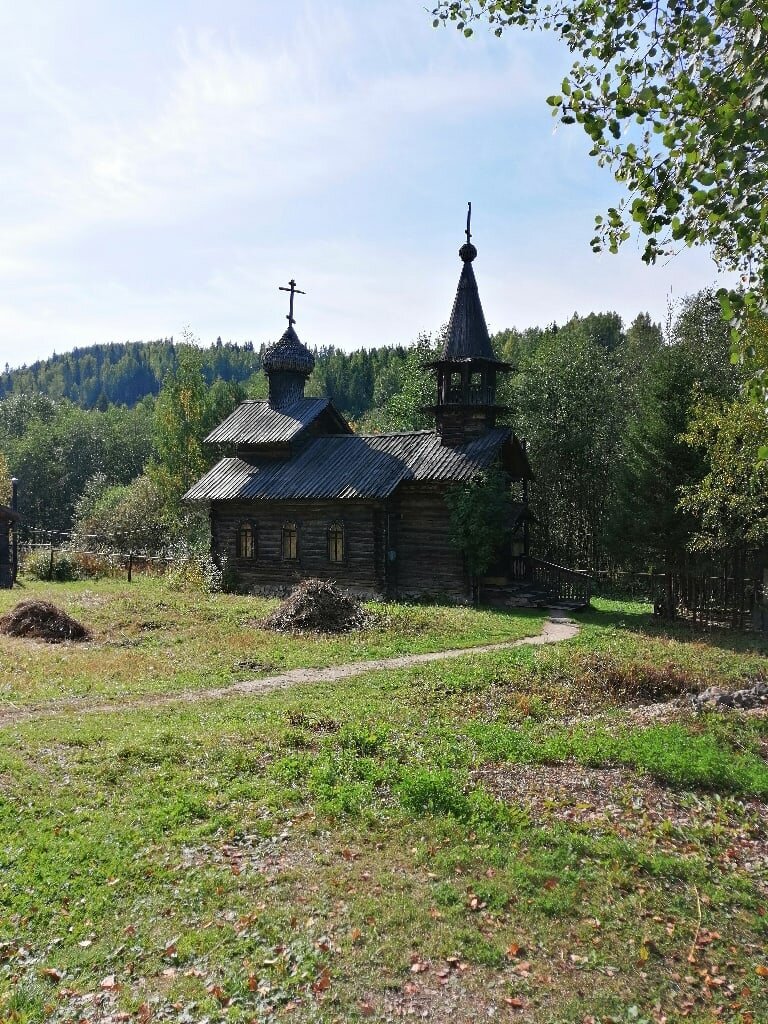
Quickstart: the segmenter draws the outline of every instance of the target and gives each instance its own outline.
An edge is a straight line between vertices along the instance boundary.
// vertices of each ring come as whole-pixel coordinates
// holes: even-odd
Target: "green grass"
[[[408,1018],[466,1022],[487,1018],[565,1024],[584,1021],[742,1022],[768,1020],[768,982],[757,970],[768,965],[765,878],[757,865],[766,848],[766,719],[683,713],[674,721],[633,728],[612,688],[601,689],[594,658],[608,654],[635,680],[651,666],[677,666],[681,678],[738,680],[768,670],[766,655],[749,637],[722,638],[716,645],[680,630],[665,634],[643,609],[603,602],[585,616],[580,637],[553,648],[521,648],[248,697],[108,714],[63,714],[0,733],[0,1020],[24,1024],[46,1021],[165,1020],[340,1022]],[[544,762],[596,768],[621,764],[630,775],[621,816],[584,821],[553,798],[543,817],[513,792],[526,767]],[[154,612],[204,649],[214,610],[228,618],[231,637],[247,614],[244,599],[174,598],[152,583],[140,599],[169,605]],[[393,612],[447,627],[453,613],[469,636],[485,636],[498,615],[424,607]],[[685,825],[632,810],[648,779],[663,786],[686,813]],[[111,584],[90,589],[111,599],[98,607],[98,629],[105,633],[126,619],[137,592]],[[509,773],[513,794],[502,800],[476,773],[490,765]],[[291,653],[311,664],[328,656],[326,640],[302,638]],[[55,588],[58,601],[82,601],[82,587]],[[530,619],[512,617],[507,627],[532,632]],[[49,658],[49,650],[31,644],[29,660]],[[168,683],[144,677],[132,692]]]
[[[0,704],[25,705],[71,696],[118,697],[133,694],[207,688],[276,673],[296,667],[322,667],[345,662],[504,642],[539,632],[544,615],[531,611],[508,613],[454,607],[385,604],[369,606],[377,620],[373,626],[350,636],[294,636],[259,629],[258,624],[278,602],[263,598],[169,590],[161,578],[139,577],[130,585],[120,580],[63,584],[25,583],[23,589],[0,591],[0,615],[24,597],[36,597],[53,601],[93,630],[93,641],[87,644],[43,645],[0,635]]]

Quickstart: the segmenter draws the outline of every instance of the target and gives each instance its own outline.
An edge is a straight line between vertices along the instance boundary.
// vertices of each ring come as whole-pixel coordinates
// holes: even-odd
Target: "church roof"
[[[279,340],[267,348],[264,354],[262,366],[266,372],[281,371],[297,372],[308,376],[312,371],[315,365],[315,360],[313,355],[300,340],[291,323]]]
[[[330,408],[336,418],[345,423],[327,398],[303,398],[282,409],[273,408],[266,400],[246,400],[240,405],[217,427],[204,439],[209,444],[270,444],[290,441],[303,431],[325,411]]]
[[[509,428],[494,428],[463,446],[455,448],[442,444],[440,436],[430,431],[376,435],[334,435],[321,437],[311,442],[292,459],[284,461],[232,458],[224,458],[187,492],[185,499],[191,501],[229,500],[385,499],[403,482],[431,481],[454,482],[466,481],[493,462],[507,442],[511,448],[510,457],[530,473],[521,445]]]
[[[440,361],[459,361],[481,359],[496,361],[482,307],[477,284],[472,264],[476,251],[474,247],[465,245],[460,251],[464,261],[455,298],[448,325],[445,343],[440,356]]]

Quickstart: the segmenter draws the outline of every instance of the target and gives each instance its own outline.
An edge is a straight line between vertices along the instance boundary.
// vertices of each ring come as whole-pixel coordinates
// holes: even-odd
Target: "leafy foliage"
[[[704,453],[707,471],[702,479],[683,489],[681,507],[697,517],[698,528],[692,539],[692,547],[720,555],[740,557],[749,549],[758,549],[768,542],[768,464],[759,460],[758,453],[768,442],[768,419],[764,408],[740,399],[725,405],[703,398],[695,408],[685,439],[688,444]]]
[[[11,473],[6,455],[0,450],[0,504],[9,505],[11,501],[12,495]]]
[[[167,520],[163,496],[154,481],[147,475],[140,476],[127,485],[109,486],[103,474],[90,480],[76,507],[76,517],[74,526],[75,542],[89,549],[100,548],[125,552],[138,551],[154,553],[164,550],[173,536],[173,526]]]
[[[153,412],[151,405],[141,403],[133,409],[115,407],[87,412],[66,401],[54,402],[42,396],[17,395],[0,403],[0,446],[14,475],[18,477],[20,510],[28,524],[49,529],[67,529],[72,521],[76,503],[90,478],[101,473],[113,484],[126,484],[141,473],[152,452]]]
[[[506,474],[499,470],[490,470],[476,475],[470,482],[455,485],[445,494],[450,514],[450,538],[463,555],[470,575],[475,579],[489,569],[499,548],[510,529],[510,501],[509,480]]]
[[[547,98],[554,115],[566,124],[579,123],[592,143],[591,154],[625,186],[627,194],[619,205],[597,217],[592,249],[616,252],[636,224],[645,239],[643,258],[649,264],[683,244],[711,246],[720,268],[740,272],[746,290],[722,295],[724,313],[729,320],[748,310],[768,311],[768,179],[764,160],[768,130],[768,14],[761,0],[619,0],[606,4],[585,0],[442,0],[433,11],[435,25],[452,22],[468,36],[474,22],[484,19],[498,36],[513,25],[524,29],[549,29],[562,39],[576,58],[558,93]]]
[[[554,559],[572,565],[594,567],[604,557],[607,518],[615,502],[623,407],[617,362],[609,350],[591,335],[589,322],[574,318],[563,330],[548,332],[538,347],[523,360],[512,385],[511,401],[516,429],[528,439],[529,455],[536,479],[532,487],[532,502],[538,524],[536,539],[538,547]]]

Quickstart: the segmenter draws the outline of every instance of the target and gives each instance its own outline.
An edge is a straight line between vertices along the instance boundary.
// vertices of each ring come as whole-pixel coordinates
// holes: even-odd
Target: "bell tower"
[[[438,359],[428,364],[435,374],[437,386],[436,404],[429,410],[435,415],[437,431],[443,443],[454,447],[460,446],[478,437],[496,425],[497,414],[505,410],[496,401],[497,374],[511,370],[510,365],[497,359],[492,348],[472,265],[478,252],[471,240],[471,203],[468,203],[466,241],[458,251],[463,265],[442,351]]]

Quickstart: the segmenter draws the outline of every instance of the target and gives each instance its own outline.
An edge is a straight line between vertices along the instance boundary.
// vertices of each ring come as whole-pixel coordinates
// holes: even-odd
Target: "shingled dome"
[[[309,376],[315,365],[315,360],[313,355],[300,340],[291,324],[279,340],[266,349],[263,360],[263,368],[267,373],[280,372],[293,372]]]

